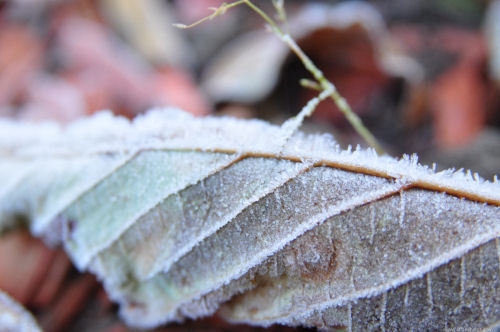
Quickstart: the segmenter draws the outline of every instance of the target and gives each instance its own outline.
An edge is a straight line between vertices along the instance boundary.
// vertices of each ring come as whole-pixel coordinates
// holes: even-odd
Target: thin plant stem
[[[284,6],[284,0],[272,0],[273,5],[277,13],[277,16],[280,22],[286,24],[287,20],[287,17],[286,12]]]
[[[297,130],[302,124],[305,118],[311,115],[315,110],[319,103],[329,97],[331,92],[330,90],[323,90],[319,95],[309,100],[305,106],[301,110],[297,115],[289,119],[282,124],[281,128],[283,132],[281,146],[281,150],[291,137]]]
[[[211,20],[220,15],[224,14],[227,10],[238,5],[249,2],[246,0],[240,0],[229,4],[225,3],[221,4],[221,6],[217,8],[212,7],[208,8],[214,11],[211,15],[210,15],[203,18],[189,25],[181,24],[177,23],[173,24],[175,27],[183,29],[187,29],[192,28],[208,20]]]
[[[317,82],[309,79],[307,79],[303,78],[305,79],[300,79],[299,83],[304,87],[318,91],[322,91],[323,89]]]
[[[290,48],[299,58],[308,71],[309,71],[318,82],[323,89],[331,91],[330,97],[345,116],[349,122],[362,138],[381,155],[385,153],[375,137],[371,133],[352,109],[344,97],[341,96],[334,84],[327,79],[322,72],[302,50],[290,36],[286,34],[281,35],[277,34]]]
[[[316,89],[320,86],[322,92],[328,93],[328,97],[330,97],[352,126],[363,139],[381,155],[385,153],[381,146],[376,139],[362,122],[360,118],[355,114],[345,98],[341,96],[334,84],[327,79],[323,73],[303,51],[288,33],[283,32],[276,22],[250,0],[240,0],[229,4],[223,3],[219,8],[212,8],[214,13],[190,25],[176,24],[178,28],[191,28],[207,20],[211,20],[217,16],[223,14],[228,9],[244,3],[253,10],[265,20],[271,29],[297,56],[305,67],[311,74],[317,82],[316,86],[312,81],[305,84]],[[309,116],[313,111],[309,112],[310,108],[304,107],[297,117],[302,119],[306,116]],[[307,109],[309,113],[301,115]],[[318,102],[324,99],[322,97]]]

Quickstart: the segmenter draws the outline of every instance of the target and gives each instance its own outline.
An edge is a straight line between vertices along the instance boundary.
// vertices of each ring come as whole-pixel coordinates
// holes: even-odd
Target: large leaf
[[[230,320],[260,325],[278,324],[347,327],[354,330],[401,329],[481,328],[497,325],[500,318],[499,247],[500,221],[500,184],[485,181],[468,173],[448,171],[438,173],[417,163],[415,157],[399,159],[378,156],[371,150],[341,151],[330,136],[297,134],[287,141],[280,128],[258,121],[212,118],[198,119],[176,110],[152,112],[131,122],[104,113],[62,129],[54,124],[32,125],[3,121],[0,125],[0,225],[3,229],[27,220],[33,232],[51,242],[63,244],[76,266],[96,273],[112,298],[119,303],[122,316],[130,325],[144,327],[212,314],[221,306],[220,314]]]

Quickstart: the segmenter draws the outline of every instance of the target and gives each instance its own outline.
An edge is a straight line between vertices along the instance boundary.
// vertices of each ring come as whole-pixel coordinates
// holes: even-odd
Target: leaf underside
[[[120,304],[120,313],[128,324],[139,327],[153,327],[166,322],[200,317],[217,312],[228,320],[266,326],[275,323],[360,330],[449,329],[457,328],[480,329],[498,325],[500,317],[500,207],[500,185],[462,172],[448,171],[437,173],[407,157],[400,160],[377,156],[371,151],[341,151],[330,136],[295,134],[284,147],[281,129],[262,122],[215,118],[197,119],[176,110],[153,111],[131,123],[105,113],[63,129],[53,124],[32,125],[0,121],[0,228],[5,229],[26,220],[33,233],[52,243],[64,245],[77,268],[94,272],[102,281],[111,298]]]

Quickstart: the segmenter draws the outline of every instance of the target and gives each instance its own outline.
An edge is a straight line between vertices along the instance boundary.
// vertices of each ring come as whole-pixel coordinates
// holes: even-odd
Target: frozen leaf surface
[[[341,151],[330,136],[294,134],[284,147],[282,129],[262,122],[224,118],[196,118],[177,110],[155,110],[131,122],[103,113],[62,128],[54,124],[32,125],[0,121],[0,226],[4,229],[26,221],[33,232],[51,242],[63,244],[78,269],[92,271],[100,278],[112,299],[120,304],[120,313],[129,325],[150,328],[166,322],[210,315],[217,311],[228,320],[266,326],[275,323],[324,327],[344,327],[352,330],[433,329],[464,327],[475,329],[496,326],[500,317],[499,245],[500,221],[500,185],[461,171],[436,172],[418,164],[415,157],[405,157],[400,160],[378,156],[371,150]]]
[[[33,332],[40,332],[41,330],[32,315],[17,302],[5,293],[0,290],[0,331],[10,331]]]

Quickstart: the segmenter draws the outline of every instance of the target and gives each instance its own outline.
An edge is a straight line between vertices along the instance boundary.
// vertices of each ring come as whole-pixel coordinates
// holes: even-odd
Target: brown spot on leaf
[[[302,278],[312,280],[317,282],[319,281],[326,280],[332,273],[335,270],[337,263],[336,264],[337,253],[335,241],[323,235],[312,234],[312,235],[301,238],[293,250],[295,255],[296,265]]]

